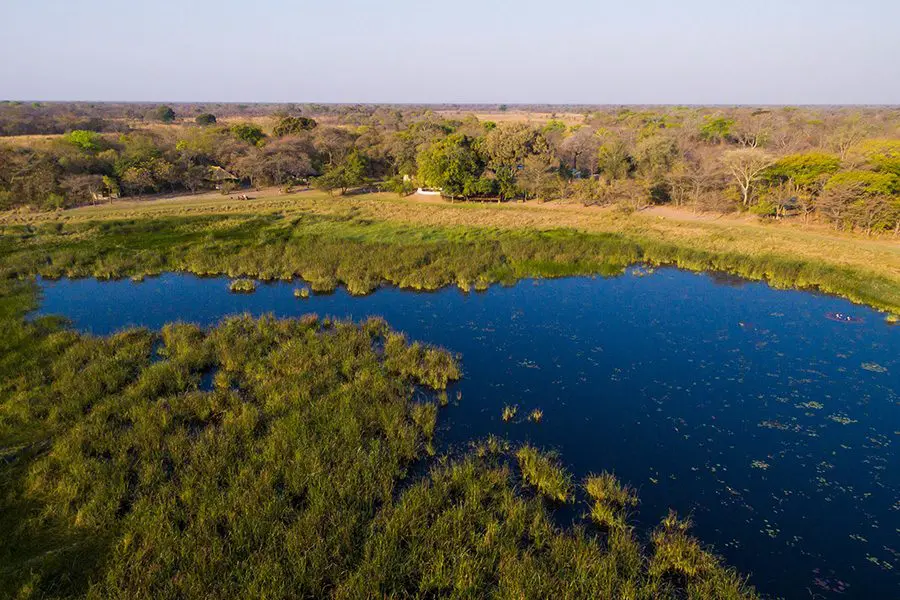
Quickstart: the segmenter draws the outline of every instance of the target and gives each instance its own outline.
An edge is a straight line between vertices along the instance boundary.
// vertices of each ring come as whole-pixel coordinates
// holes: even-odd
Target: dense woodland
[[[373,189],[410,193],[418,187],[440,188],[446,198],[458,200],[565,200],[591,205],[617,205],[633,211],[657,203],[713,212],[748,211],[765,218],[823,222],[840,229],[900,236],[900,110],[892,108],[503,107],[328,105],[245,105],[35,104],[5,102],[0,109],[0,167],[0,208],[60,209],[117,197],[218,189],[226,193],[241,187],[312,185],[336,193]],[[528,111],[545,111],[546,118],[530,118]]]

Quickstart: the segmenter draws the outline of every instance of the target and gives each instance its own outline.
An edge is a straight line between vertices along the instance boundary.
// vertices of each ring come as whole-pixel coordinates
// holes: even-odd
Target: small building
[[[241,180],[239,178],[221,167],[217,166],[209,166],[205,180],[213,185],[216,190],[221,189],[223,184],[229,183],[236,184]]]
[[[91,194],[93,201],[97,202],[100,201],[109,201],[119,198],[119,193],[105,189],[100,191],[92,191]]]

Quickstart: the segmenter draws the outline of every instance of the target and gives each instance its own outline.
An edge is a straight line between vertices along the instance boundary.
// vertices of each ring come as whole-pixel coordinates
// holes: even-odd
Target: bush
[[[207,126],[212,125],[217,123],[217,119],[216,116],[210,113],[204,113],[199,115],[195,118],[195,122],[199,125],[203,126]]]

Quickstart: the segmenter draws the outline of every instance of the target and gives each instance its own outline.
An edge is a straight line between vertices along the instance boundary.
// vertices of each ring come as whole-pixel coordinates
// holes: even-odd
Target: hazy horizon
[[[84,0],[76,4],[59,0],[40,0],[10,5],[0,26],[0,99],[41,101],[297,103],[640,105],[742,105],[891,106],[900,104],[900,37],[893,31],[900,18],[900,4],[879,0],[799,0],[789,3],[759,0],[751,5],[693,0],[675,6],[659,0],[637,0],[624,6],[577,2],[550,7],[538,1],[429,3],[399,0],[386,6],[348,0],[309,6],[274,0],[261,0],[248,7],[234,0],[121,4],[110,0]]]

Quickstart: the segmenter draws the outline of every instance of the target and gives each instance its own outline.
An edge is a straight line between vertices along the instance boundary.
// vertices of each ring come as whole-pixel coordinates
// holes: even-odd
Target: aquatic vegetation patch
[[[824,408],[824,406],[822,403],[815,401],[810,401],[802,403],[797,405],[798,407],[815,410],[820,410]]]
[[[842,425],[847,425],[859,422],[858,421],[850,418],[843,414],[833,414],[826,417],[830,420]]]
[[[251,293],[255,291],[257,286],[255,280],[244,278],[239,278],[230,282],[229,287],[230,291],[236,293]]]
[[[504,422],[508,422],[513,420],[516,416],[518,412],[518,405],[505,405],[502,410],[501,417]]]

